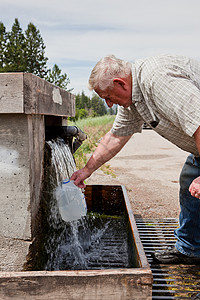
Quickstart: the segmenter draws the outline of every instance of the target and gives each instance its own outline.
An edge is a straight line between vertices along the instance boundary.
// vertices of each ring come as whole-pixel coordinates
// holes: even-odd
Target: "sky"
[[[0,10],[1,20],[8,31],[10,31],[16,17],[18,19],[21,27],[24,32],[31,21],[39,30],[46,46],[45,54],[48,58],[48,66],[51,68],[56,63],[64,74],[66,72],[70,80],[69,88],[73,88],[73,93],[77,94],[83,91],[86,95],[91,96],[91,92],[87,88],[89,75],[92,69],[99,59],[108,54],[113,54],[122,59],[132,62],[137,59],[149,56],[166,53],[186,55],[200,60],[200,0],[102,0],[4,0],[0,0]]]

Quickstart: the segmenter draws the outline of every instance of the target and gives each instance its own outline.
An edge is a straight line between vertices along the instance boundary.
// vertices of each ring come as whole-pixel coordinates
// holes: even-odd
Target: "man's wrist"
[[[88,178],[92,173],[93,173],[95,169],[94,169],[87,164],[86,164],[84,168],[84,170]]]

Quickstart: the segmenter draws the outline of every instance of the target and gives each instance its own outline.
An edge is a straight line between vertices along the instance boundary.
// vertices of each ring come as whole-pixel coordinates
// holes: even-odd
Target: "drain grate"
[[[151,252],[152,252],[158,249],[161,250],[166,248],[175,244],[174,229],[178,227],[178,223],[177,219],[137,219],[136,217],[136,222],[140,237],[142,243],[149,263],[153,274],[152,300],[157,299],[161,300],[168,299],[192,299],[200,290],[200,266],[190,265],[161,265],[153,263],[151,257]]]

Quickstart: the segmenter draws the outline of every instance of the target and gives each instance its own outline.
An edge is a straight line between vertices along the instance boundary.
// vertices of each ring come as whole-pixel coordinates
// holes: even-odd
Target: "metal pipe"
[[[75,126],[46,126],[45,131],[45,140],[49,140],[58,138],[59,137],[63,139],[70,147],[73,154],[79,147],[80,147],[82,143],[87,137],[87,135],[79,128]]]

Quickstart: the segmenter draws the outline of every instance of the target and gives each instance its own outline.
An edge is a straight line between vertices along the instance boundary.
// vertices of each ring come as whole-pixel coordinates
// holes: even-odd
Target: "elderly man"
[[[177,263],[200,264],[200,258],[200,147],[200,63],[193,59],[181,56],[169,55],[163,55],[155,57],[151,57],[141,60],[137,60],[134,64],[118,59],[115,56],[111,55],[105,57],[97,63],[91,73],[89,81],[89,88],[97,93],[100,97],[104,99],[110,108],[114,103],[119,105],[118,113],[112,128],[103,138],[84,168],[74,173],[71,178],[78,187],[85,187],[84,180],[92,174],[99,167],[118,153],[134,133],[141,132],[143,124],[146,123],[159,134],[182,149],[190,153],[183,167],[180,177],[180,203],[181,209],[179,221],[181,226],[174,232],[177,239],[175,246],[164,251],[157,251],[152,255],[155,261],[162,263]]]

